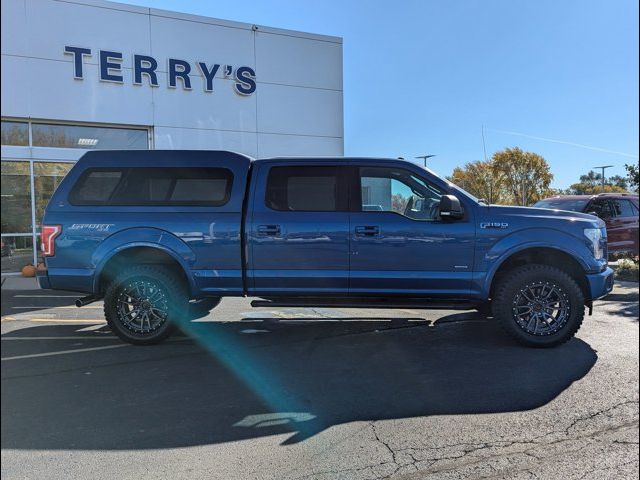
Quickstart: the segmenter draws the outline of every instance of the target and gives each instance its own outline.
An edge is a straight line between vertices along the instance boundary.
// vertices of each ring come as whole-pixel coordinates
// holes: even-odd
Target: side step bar
[[[474,309],[478,304],[471,302],[449,302],[440,300],[428,299],[389,299],[381,300],[374,298],[369,299],[365,298],[360,298],[356,299],[350,298],[288,298],[284,299],[262,300],[253,300],[250,305],[255,308],[267,307],[315,307],[338,308],[370,308],[393,309],[405,308],[416,309],[459,310],[467,310]]]

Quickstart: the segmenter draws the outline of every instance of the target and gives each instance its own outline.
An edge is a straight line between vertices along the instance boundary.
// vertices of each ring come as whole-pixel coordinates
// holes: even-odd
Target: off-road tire
[[[509,335],[522,344],[532,347],[553,347],[564,343],[571,339],[579,329],[584,318],[585,306],[585,300],[583,292],[579,285],[571,276],[561,269],[547,265],[533,264],[515,268],[504,275],[496,286],[492,302],[494,316],[502,327]],[[564,323],[558,330],[547,334],[534,334],[527,331],[517,321],[515,302],[522,291],[530,285],[545,283],[556,287],[562,299],[567,302],[568,310]]]
[[[110,329],[123,341],[136,345],[151,345],[160,343],[169,337],[175,330],[181,321],[188,321],[189,304],[187,291],[182,282],[170,271],[162,266],[150,265],[139,265],[128,268],[115,277],[106,290],[104,298],[104,314]],[[121,308],[122,302],[118,300],[123,297],[126,288],[137,282],[143,282],[147,285],[152,285],[161,293],[166,312],[165,320],[155,328],[147,332],[141,330],[137,331],[135,326],[127,326],[125,319],[127,316],[122,314]]]

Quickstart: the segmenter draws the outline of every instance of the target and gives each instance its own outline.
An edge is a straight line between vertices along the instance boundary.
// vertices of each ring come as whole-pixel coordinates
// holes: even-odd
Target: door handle
[[[374,236],[378,236],[380,233],[380,227],[378,226],[356,226],[355,228],[355,232],[356,236],[369,237]]]
[[[272,236],[279,235],[281,231],[280,225],[259,225],[257,228],[257,232],[259,235],[266,236]]]

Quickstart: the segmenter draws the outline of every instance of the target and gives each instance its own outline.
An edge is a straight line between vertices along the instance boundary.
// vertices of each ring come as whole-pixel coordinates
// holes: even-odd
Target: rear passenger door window
[[[630,201],[622,199],[613,199],[611,201],[612,207],[616,217],[632,217],[636,216],[634,209]]]
[[[349,184],[353,182],[353,167],[346,165],[329,165],[316,163],[311,165],[293,164],[291,159],[289,166],[284,161],[272,166],[267,163],[257,163],[254,175],[255,194],[247,226],[249,242],[247,275],[250,280],[250,291],[257,295],[283,294],[293,292],[311,295],[348,292],[349,272]]]
[[[295,212],[325,212],[348,211],[348,170],[344,167],[329,167],[319,166],[297,167],[273,167],[270,171],[268,176],[265,202],[267,207],[273,210]]]
[[[119,169],[89,169],[80,178],[71,192],[70,202],[75,205],[153,206],[221,206],[227,203],[231,193],[233,174],[228,169],[218,168],[201,168],[193,167],[165,168],[132,167]]]

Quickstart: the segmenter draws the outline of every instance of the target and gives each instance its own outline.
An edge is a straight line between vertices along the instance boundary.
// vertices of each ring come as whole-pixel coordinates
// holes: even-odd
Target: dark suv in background
[[[604,193],[596,195],[583,195],[557,196],[539,201],[533,205],[534,207],[588,213],[596,215],[605,221],[608,239],[609,255],[624,254],[631,254],[638,257],[639,251],[639,198],[638,194],[614,193]]]

